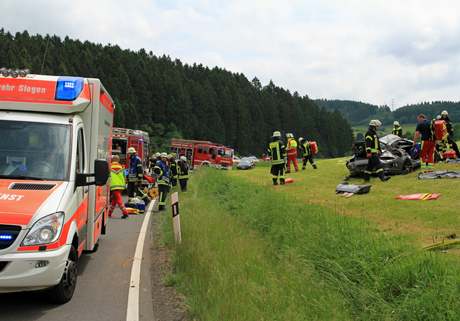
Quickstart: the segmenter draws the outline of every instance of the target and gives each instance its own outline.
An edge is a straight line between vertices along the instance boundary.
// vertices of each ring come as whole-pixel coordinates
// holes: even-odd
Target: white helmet
[[[448,113],[445,109],[444,111],[442,111],[441,115],[448,115]]]
[[[286,137],[288,138],[293,137],[291,135],[293,134],[290,133],[286,133]]]
[[[440,115],[439,115],[435,118],[438,120],[439,120],[443,117]]]
[[[159,157],[164,158],[162,157],[167,158],[168,154],[167,156],[167,153],[164,152],[159,155],[161,156]]]
[[[128,147],[127,153],[136,153],[136,151],[134,147],[130,147],[129,149]]]
[[[184,156],[182,156],[179,158],[185,162],[187,161],[187,158]]]
[[[302,141],[303,139],[303,137],[299,137],[299,141]]]
[[[398,126],[400,125],[398,121],[396,121],[392,124]]]
[[[276,131],[274,132],[272,137],[277,137],[281,136],[281,133],[278,131]]]

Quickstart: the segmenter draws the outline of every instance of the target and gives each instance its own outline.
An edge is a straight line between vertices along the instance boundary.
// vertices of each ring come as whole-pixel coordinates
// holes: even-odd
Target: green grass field
[[[317,160],[318,170],[313,170],[309,164],[307,169],[285,176],[294,179],[294,183],[278,186],[272,186],[268,163],[259,163],[255,169],[244,171],[234,170],[229,172],[206,169],[192,172],[187,194],[179,193],[182,245],[175,244],[170,213],[162,213],[163,242],[173,253],[173,271],[167,278],[167,282],[185,295],[187,307],[193,320],[457,320],[460,312],[460,286],[459,251],[455,248],[445,248],[441,251],[420,250],[424,246],[449,240],[459,233],[458,195],[460,179],[418,180],[417,173],[394,177],[386,183],[373,178],[370,193],[345,198],[334,195],[335,188],[349,172],[345,167],[345,158],[340,159]],[[396,200],[396,196],[414,193],[440,193],[438,200],[424,201],[410,201]],[[436,164],[435,170],[449,169],[459,171],[459,164]],[[350,179],[349,184],[361,184],[362,180]]]

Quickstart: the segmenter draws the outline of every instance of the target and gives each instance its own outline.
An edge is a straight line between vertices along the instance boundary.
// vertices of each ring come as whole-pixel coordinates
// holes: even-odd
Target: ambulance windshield
[[[31,122],[9,121],[0,121],[0,178],[22,178],[40,179],[58,181],[64,181],[68,180],[69,170],[70,148],[70,125],[65,125]]]

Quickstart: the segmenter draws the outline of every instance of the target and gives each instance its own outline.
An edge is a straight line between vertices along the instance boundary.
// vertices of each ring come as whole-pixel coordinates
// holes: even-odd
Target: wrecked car
[[[392,134],[390,134],[379,138],[382,153],[380,157],[385,175],[391,175],[400,174],[404,175],[410,173],[421,165],[421,161],[419,157],[411,158],[410,153],[413,146],[413,141],[408,139],[402,138]],[[347,160],[346,165],[350,173],[350,177],[363,176],[365,170],[367,166],[368,162],[366,155],[365,141],[359,141],[354,143],[351,149],[355,154]],[[435,162],[439,161],[439,155],[435,150]],[[375,174],[375,168],[372,173]]]

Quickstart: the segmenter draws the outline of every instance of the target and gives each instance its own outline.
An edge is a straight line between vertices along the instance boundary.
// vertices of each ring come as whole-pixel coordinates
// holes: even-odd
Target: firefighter
[[[393,126],[394,124],[394,129],[392,130],[392,134],[396,135],[400,137],[402,137],[402,128],[401,128],[399,123],[398,121],[394,121]]]
[[[142,161],[137,155],[135,148],[131,147],[127,150],[129,161],[128,184],[128,199],[132,199],[134,197],[134,193],[139,196],[141,200],[143,200],[146,206],[148,205],[150,201],[147,194],[143,193],[140,185],[143,179],[143,168]]]
[[[292,133],[288,133],[287,132],[286,137],[288,137],[288,140],[286,148],[287,158],[287,164],[286,173],[290,173],[291,172],[290,167],[291,160],[294,166],[296,172],[300,171],[299,170],[297,162],[297,142],[296,142]]]
[[[152,156],[152,157],[150,161],[150,168],[153,169],[155,167],[156,163],[159,159],[160,157],[160,153],[158,152],[156,153]]]
[[[189,169],[187,163],[187,159],[185,156],[181,156],[179,161],[177,165],[178,165],[178,172],[179,182],[181,189],[182,192],[187,192],[187,184],[189,176]]]
[[[307,161],[309,161],[313,168],[316,169],[317,169],[317,165],[315,163],[313,159],[313,155],[311,150],[310,141],[306,141],[304,138],[300,137],[299,139],[300,145],[300,149],[302,150],[303,154],[303,163],[302,170],[305,170],[306,168]]]
[[[171,183],[172,187],[176,187],[177,186],[178,170],[177,163],[173,156],[172,155],[168,155],[168,161],[171,172]]]
[[[125,167],[119,163],[119,156],[115,155],[112,158],[111,168],[110,166],[111,180],[110,188],[112,195],[112,201],[110,206],[108,215],[111,216],[116,206],[118,205],[122,211],[123,215],[122,218],[124,219],[129,217],[128,212],[122,200],[121,196],[122,192],[125,188]]]
[[[381,181],[387,181],[392,177],[386,176],[385,177],[379,156],[381,153],[380,145],[378,136],[376,131],[381,124],[379,120],[371,120],[369,124],[368,130],[365,136],[365,140],[366,150],[368,160],[368,164],[365,170],[364,175],[364,181],[369,183],[372,171],[375,168],[377,174]]]
[[[450,120],[448,116],[448,113],[445,109],[441,114],[442,118],[446,123],[447,130],[449,135],[448,134],[448,138],[447,138],[450,149],[455,151],[456,153],[456,157],[460,157],[460,155],[457,144],[453,138],[454,134],[452,121]]]
[[[270,171],[272,175],[273,185],[278,185],[278,176],[282,186],[285,182],[285,166],[287,162],[287,157],[286,150],[284,144],[281,140],[281,134],[279,131],[275,131],[271,139],[268,150],[268,155],[270,156],[272,165]]]
[[[421,164],[421,172],[424,173],[429,172],[433,172],[434,168],[434,155],[435,143],[436,145],[434,134],[432,130],[431,122],[427,120],[425,114],[421,114],[417,117],[419,122],[416,127],[416,131],[414,137],[414,141],[413,146],[416,146],[418,136],[421,134],[421,138],[422,142],[421,145],[421,149],[419,155],[422,159]]]
[[[154,168],[154,172],[158,177],[157,181],[159,193],[159,204],[158,211],[166,211],[166,198],[169,190],[170,178],[170,169],[167,163],[167,154],[163,152],[160,155],[160,159],[156,163]]]

